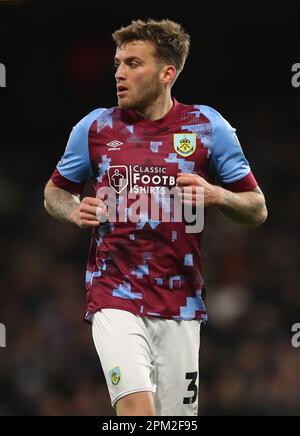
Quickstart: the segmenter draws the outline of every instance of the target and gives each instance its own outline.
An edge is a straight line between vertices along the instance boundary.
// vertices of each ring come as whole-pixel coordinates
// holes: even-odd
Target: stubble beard
[[[135,110],[142,113],[148,108],[162,95],[163,91],[163,87],[161,83],[157,80],[152,80],[148,83],[144,83],[141,90],[137,94],[139,95],[135,99],[127,101],[124,99],[119,101],[119,106],[123,109],[130,109]]]

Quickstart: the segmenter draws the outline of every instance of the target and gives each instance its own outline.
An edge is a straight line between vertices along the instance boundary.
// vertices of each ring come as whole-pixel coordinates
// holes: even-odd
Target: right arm
[[[89,128],[98,115],[99,116],[104,109],[96,109],[80,121],[73,129],[70,135],[64,154],[51,178],[46,185],[44,192],[44,204],[45,208],[49,214],[60,221],[75,224],[81,228],[96,227],[102,222],[103,216],[108,217],[107,208],[103,201],[97,198],[86,197],[80,202],[80,194],[83,189],[84,182],[92,176],[92,172],[89,155],[88,136]]]
[[[89,197],[85,197],[81,202],[79,196],[58,187],[49,179],[44,191],[44,204],[45,208],[50,215],[62,222],[74,224],[81,228],[85,228],[98,227],[100,223],[100,216],[108,217],[107,209],[105,204],[101,199]]]

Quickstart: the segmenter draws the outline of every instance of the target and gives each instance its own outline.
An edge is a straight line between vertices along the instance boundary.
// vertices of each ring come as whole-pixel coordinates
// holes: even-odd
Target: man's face
[[[123,109],[133,109],[142,111],[151,105],[163,91],[163,86],[160,80],[161,67],[155,57],[155,48],[150,42],[138,41],[134,41],[117,48],[116,52],[115,61],[117,68],[115,76],[117,84],[118,105]]]

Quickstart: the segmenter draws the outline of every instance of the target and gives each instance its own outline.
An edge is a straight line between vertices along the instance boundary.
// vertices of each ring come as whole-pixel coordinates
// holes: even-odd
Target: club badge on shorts
[[[116,367],[109,371],[109,376],[111,381],[114,386],[118,385],[119,381],[120,383],[121,376],[121,372],[119,367]]]
[[[174,145],[175,151],[179,154],[184,157],[190,156],[196,149],[196,137],[197,137],[196,133],[183,133],[181,134],[174,134]]]

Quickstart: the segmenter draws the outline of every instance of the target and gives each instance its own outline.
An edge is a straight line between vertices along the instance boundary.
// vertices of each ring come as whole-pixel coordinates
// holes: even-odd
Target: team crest
[[[110,371],[109,372],[110,379],[112,383],[112,384],[116,386],[120,382],[121,376],[120,368],[119,367],[115,367]]]
[[[196,149],[196,133],[185,133],[183,134],[174,134],[174,145],[175,151],[179,154],[184,157],[190,156]]]

